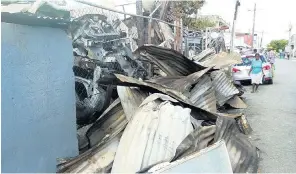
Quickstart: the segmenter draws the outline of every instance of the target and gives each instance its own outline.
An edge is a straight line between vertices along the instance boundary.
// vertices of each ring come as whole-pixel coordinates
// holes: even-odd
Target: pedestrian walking
[[[275,64],[275,60],[276,56],[275,51],[271,49],[271,51],[270,49],[268,53],[267,54],[267,58],[271,65],[272,70],[272,74],[274,78]]]
[[[280,48],[279,53],[279,55],[280,59],[284,59],[284,53]]]
[[[257,49],[253,49],[253,53],[256,54],[257,53]]]
[[[260,58],[260,54],[258,53],[256,53],[255,56],[255,60],[253,60],[251,64],[251,68],[249,72],[249,76],[251,77],[252,89],[252,93],[256,92],[257,91],[260,84],[262,84],[262,81],[264,74],[262,66],[263,64]]]

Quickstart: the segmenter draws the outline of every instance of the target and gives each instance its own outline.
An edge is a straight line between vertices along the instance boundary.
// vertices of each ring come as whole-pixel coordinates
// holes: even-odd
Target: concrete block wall
[[[75,103],[74,75],[72,71],[73,60],[71,40],[67,36],[65,32],[60,29],[53,28],[12,24],[2,22],[1,25],[2,38],[1,42],[2,48],[1,54],[2,82],[1,90],[2,94],[2,126],[2,158],[1,162],[2,168],[2,172],[39,172],[56,172],[56,158],[61,157],[73,157],[78,155],[78,146],[76,134]]]

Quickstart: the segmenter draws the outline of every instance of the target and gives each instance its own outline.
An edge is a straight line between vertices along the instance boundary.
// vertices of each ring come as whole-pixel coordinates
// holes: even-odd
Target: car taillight
[[[240,71],[240,70],[236,68],[232,68],[232,72],[234,72],[235,73]]]
[[[271,67],[268,65],[267,65],[262,68],[265,70],[269,70]]]

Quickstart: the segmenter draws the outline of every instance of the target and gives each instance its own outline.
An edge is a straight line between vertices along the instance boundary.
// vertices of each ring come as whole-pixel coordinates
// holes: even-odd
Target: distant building
[[[235,35],[234,42],[234,46],[239,47],[249,47],[249,49],[252,45],[252,35],[253,34],[249,33],[236,32]],[[254,40],[254,48],[261,48],[261,45],[262,35],[255,33]],[[229,31],[230,32],[225,32],[224,35],[226,47],[228,47],[230,46],[231,38],[231,32]]]

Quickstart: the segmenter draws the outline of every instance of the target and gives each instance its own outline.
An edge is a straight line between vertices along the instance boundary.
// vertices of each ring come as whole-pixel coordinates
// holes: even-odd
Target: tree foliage
[[[174,9],[175,13],[181,17],[192,15],[197,13],[198,9],[199,9],[204,5],[205,1],[206,0],[196,0],[192,1],[174,1]]]
[[[280,40],[273,40],[268,44],[268,48],[275,49],[273,50],[279,51],[281,48],[281,50],[285,50],[286,45],[288,44],[288,40],[282,39]]]
[[[195,0],[191,1],[170,1],[169,9],[167,13],[169,16],[165,19],[169,22],[173,22],[176,18],[182,18],[184,27],[185,26],[189,26],[187,28],[199,30],[197,29],[203,30],[208,27],[212,27],[215,25],[214,24],[210,19],[206,18],[198,18],[198,19],[191,17],[196,15],[199,9],[205,4],[205,0]]]
[[[193,19],[191,18],[187,25],[190,29],[203,30],[204,30],[208,27],[214,27],[215,25],[215,23],[211,21],[211,20],[207,18],[203,18]]]

